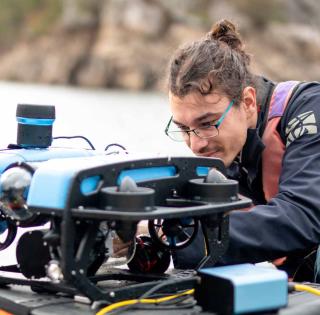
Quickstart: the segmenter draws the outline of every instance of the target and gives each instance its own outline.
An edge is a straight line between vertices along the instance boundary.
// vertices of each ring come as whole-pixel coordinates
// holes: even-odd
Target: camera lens
[[[24,167],[17,166],[8,169],[1,175],[0,180],[1,193],[0,204],[1,209],[4,214],[11,219],[19,222],[24,221],[30,219],[32,215],[29,211],[26,203],[27,197],[31,182],[32,177],[32,173]]]

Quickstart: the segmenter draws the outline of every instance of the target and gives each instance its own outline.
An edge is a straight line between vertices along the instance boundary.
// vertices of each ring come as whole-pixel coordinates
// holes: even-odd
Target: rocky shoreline
[[[320,80],[320,18],[320,6],[316,0],[304,0],[299,3],[288,1],[275,1],[281,6],[282,14],[275,16],[274,12],[278,12],[279,7],[263,6],[255,10],[266,10],[265,14],[271,17],[258,19],[248,8],[245,9],[238,4],[258,3],[258,0],[221,1],[197,0],[158,0],[92,0],[84,10],[79,1],[73,0],[64,0],[60,17],[48,32],[32,38],[22,38],[0,53],[0,79],[28,82],[84,86],[91,87],[121,88],[135,90],[165,90],[164,80],[168,61],[173,51],[182,43],[196,39],[205,34],[210,28],[211,23],[225,17],[238,24],[246,42],[248,51],[253,55],[252,67],[254,72],[265,75],[275,80],[295,79],[304,80]]]

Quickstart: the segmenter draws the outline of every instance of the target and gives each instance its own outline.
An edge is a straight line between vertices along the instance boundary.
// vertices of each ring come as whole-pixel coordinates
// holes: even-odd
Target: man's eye
[[[185,131],[189,130],[189,128],[185,126],[181,125],[177,125],[177,128],[181,130],[181,131]]]
[[[213,125],[212,121],[210,121],[206,122],[200,123],[202,124],[198,127],[203,128],[209,128],[213,126],[214,124]]]

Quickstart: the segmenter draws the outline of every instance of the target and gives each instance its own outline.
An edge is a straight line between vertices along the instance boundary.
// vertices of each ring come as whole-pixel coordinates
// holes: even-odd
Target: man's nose
[[[203,153],[204,150],[208,144],[208,139],[204,139],[199,137],[193,132],[192,131],[189,135],[189,146],[193,153],[197,154],[195,155]]]

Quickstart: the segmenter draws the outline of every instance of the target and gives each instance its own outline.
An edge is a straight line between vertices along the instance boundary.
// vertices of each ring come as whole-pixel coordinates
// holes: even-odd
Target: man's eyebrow
[[[220,113],[216,113],[208,112],[198,117],[193,121],[198,122],[200,122],[210,117],[210,119],[214,119],[215,117],[219,117],[220,115]]]
[[[204,120],[209,118],[209,116],[211,120],[213,120],[217,118],[222,114],[220,113],[216,113],[208,112],[194,119],[194,123],[198,123]],[[179,122],[174,119],[172,119],[172,123],[173,122],[178,125],[182,126],[186,126],[184,124]]]

